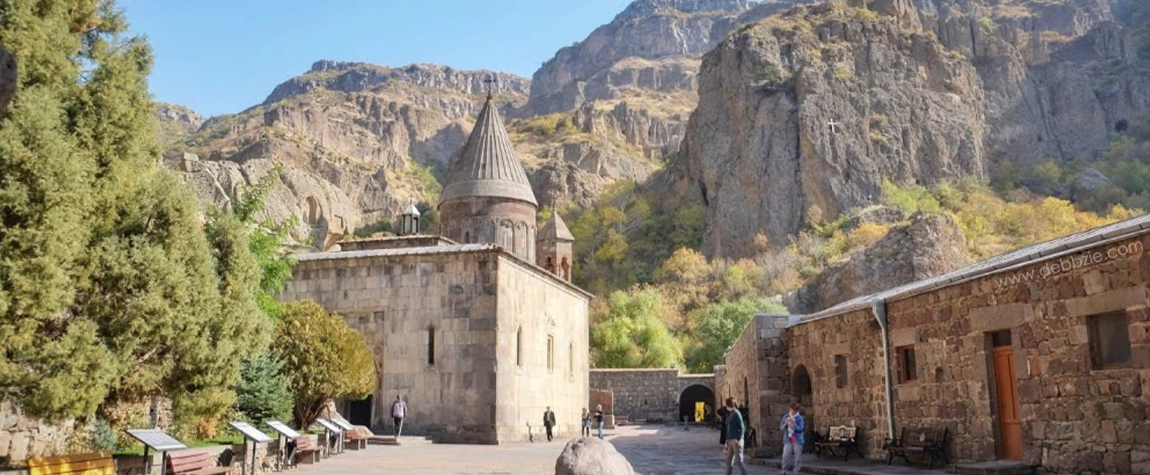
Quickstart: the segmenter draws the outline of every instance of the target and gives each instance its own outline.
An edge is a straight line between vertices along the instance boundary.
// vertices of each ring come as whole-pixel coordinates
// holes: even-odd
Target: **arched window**
[[[428,365],[435,365],[435,330],[434,326],[429,326],[427,333],[428,357]]]
[[[522,350],[523,338],[523,331],[521,326],[517,331],[516,348],[516,363],[518,367],[523,367],[523,354]]]
[[[464,237],[464,243],[470,243],[471,241],[471,237],[470,232],[465,232]]]
[[[306,223],[310,225],[317,224],[322,214],[322,211],[318,201],[313,197],[308,197],[306,200],[306,213],[304,217]]]

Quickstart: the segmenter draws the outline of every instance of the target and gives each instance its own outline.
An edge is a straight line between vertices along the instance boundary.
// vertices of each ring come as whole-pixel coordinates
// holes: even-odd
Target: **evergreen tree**
[[[255,304],[261,271],[249,250],[249,232],[237,223],[213,218],[205,226],[192,194],[170,173],[158,168],[153,104],[145,86],[152,55],[144,40],[125,36],[126,22],[111,0],[0,0],[0,41],[10,49],[19,64],[18,91],[0,127],[0,376],[1,398],[15,402],[31,414],[51,419],[91,416],[102,403],[160,394],[171,398],[180,421],[211,420],[233,404],[240,361],[266,348],[269,322]]]

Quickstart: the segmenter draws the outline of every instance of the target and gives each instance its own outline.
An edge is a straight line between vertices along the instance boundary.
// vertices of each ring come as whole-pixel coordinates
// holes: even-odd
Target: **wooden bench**
[[[115,464],[109,452],[97,452],[53,457],[35,457],[28,460],[29,475],[64,475],[68,474],[83,475],[115,475]]]
[[[858,427],[844,426],[833,426],[829,427],[824,437],[821,433],[813,445],[816,457],[820,457],[824,450],[834,456],[841,451],[845,461],[848,460],[851,453],[856,453],[862,458],[866,459],[861,452],[859,441],[861,435]]]
[[[627,425],[629,421],[629,416],[621,415],[615,415],[615,425],[619,426],[620,425]]]
[[[348,431],[345,435],[345,448],[352,450],[360,450],[366,448],[369,437],[361,434],[359,429]]]
[[[167,469],[166,473],[170,475],[214,475],[227,474],[233,471],[233,467],[220,467],[215,465],[215,458],[207,450],[182,450],[175,452],[171,452],[167,454],[166,459]]]
[[[291,453],[293,464],[298,464],[301,457],[307,464],[313,464],[319,461],[323,451],[323,449],[315,444],[309,436],[304,435],[294,440],[295,446]]]
[[[901,457],[909,464],[908,454],[922,454],[929,459],[929,465],[932,470],[937,462],[943,465],[950,464],[946,449],[946,443],[949,433],[948,429],[926,429],[918,428],[912,429],[904,427],[898,439],[887,439],[883,448],[888,452],[888,466],[892,463],[893,457]]]

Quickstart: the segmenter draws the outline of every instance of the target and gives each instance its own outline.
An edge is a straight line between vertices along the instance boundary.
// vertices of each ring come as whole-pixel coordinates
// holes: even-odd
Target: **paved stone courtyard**
[[[401,447],[374,445],[357,452],[350,451],[310,466],[306,465],[292,472],[302,475],[343,474],[389,475],[397,474],[476,475],[550,475],[554,473],[555,462],[568,439],[557,439],[553,442],[497,446],[441,444]],[[630,462],[639,475],[723,475],[725,469],[717,431],[700,428],[684,431],[680,427],[648,426],[627,426],[607,432],[607,438]],[[917,474],[944,474],[941,470],[931,471],[910,469],[906,467],[890,467],[855,461],[852,465],[869,466],[858,473]],[[748,464],[748,475],[778,474],[777,464],[774,468]],[[816,473],[842,473],[828,471],[812,470]]]

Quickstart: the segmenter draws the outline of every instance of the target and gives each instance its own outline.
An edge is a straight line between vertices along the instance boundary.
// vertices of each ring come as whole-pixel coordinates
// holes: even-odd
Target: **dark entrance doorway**
[[[1023,454],[1021,426],[1019,415],[1019,403],[1017,389],[1017,380],[1014,370],[1013,359],[1013,350],[1011,344],[1011,332],[1008,330],[991,333],[993,365],[998,425],[1000,435],[999,448],[1000,454],[1003,458],[1011,460],[1021,460]]]
[[[793,372],[791,382],[791,394],[795,402],[801,403],[802,408],[801,410],[804,417],[807,432],[810,432],[815,425],[814,423],[815,417],[813,399],[813,387],[809,373],[805,366],[799,365]],[[774,417],[781,417],[783,414],[775,414]]]
[[[689,386],[683,390],[680,397],[678,422],[682,422],[685,417],[692,422],[696,420],[696,413],[700,403],[710,410],[708,414],[705,408],[703,420],[706,421],[714,414],[715,408],[715,397],[712,390],[702,385],[697,384]]]
[[[349,405],[347,420],[353,425],[359,425],[371,427],[372,406],[373,396],[369,395],[367,398],[357,401],[351,401]]]

